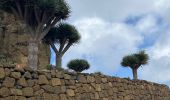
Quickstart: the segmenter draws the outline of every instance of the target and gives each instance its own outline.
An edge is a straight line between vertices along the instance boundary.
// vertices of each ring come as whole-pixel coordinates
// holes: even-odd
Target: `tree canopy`
[[[73,70],[77,72],[81,72],[90,68],[90,67],[89,63],[85,60],[81,59],[74,59],[76,60],[71,60],[68,64],[67,66],[68,68]]]
[[[60,20],[63,19],[63,20],[67,18],[68,17],[70,12],[69,7],[65,1],[63,0],[1,0],[0,5],[0,9],[6,12],[13,14],[20,20],[30,28],[29,31],[31,31],[32,34],[35,34],[36,32],[37,36],[34,38],[38,38],[41,40],[51,28],[52,27]],[[41,33],[41,36],[38,35],[40,35]]]
[[[57,67],[61,67],[62,66],[61,62],[62,64],[62,57],[69,48],[73,45],[79,42],[79,41],[81,37],[79,33],[75,27],[75,26],[65,23],[61,23],[51,29],[48,33],[44,38],[43,41],[51,46],[52,48],[56,54],[56,65]],[[57,44],[59,45],[54,45]]]
[[[137,69],[142,65],[144,65],[148,63],[149,56],[147,56],[149,55],[144,52],[146,51],[139,51],[141,52],[137,53],[123,57],[123,59],[121,63],[122,66],[126,67],[130,67],[132,70],[133,74],[133,78],[136,79],[137,79],[138,75],[137,77]]]
[[[149,56],[144,52],[146,51],[141,51],[138,53],[134,54],[123,57],[123,59],[121,63],[122,66],[127,67],[132,67],[130,68],[138,67],[136,68],[140,67],[140,66],[148,63]]]
[[[76,28],[72,25],[70,25],[66,23],[61,23],[56,26],[52,28],[51,29],[45,37],[44,39],[46,43],[49,43],[50,41],[54,43],[61,43],[63,41],[66,43],[72,44],[74,43],[78,43],[80,39],[81,38],[79,33]]]

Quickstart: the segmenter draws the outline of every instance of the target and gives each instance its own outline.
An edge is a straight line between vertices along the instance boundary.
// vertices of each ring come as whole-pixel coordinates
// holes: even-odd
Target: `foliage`
[[[80,37],[79,33],[76,28],[72,25],[70,25],[66,23],[61,23],[59,24],[55,27],[52,28],[45,37],[44,40],[45,42],[49,44],[50,40],[51,41],[54,43],[63,43],[61,42],[65,40],[66,42],[67,43],[69,44],[78,43],[81,37]]]
[[[134,68],[138,68],[142,65],[149,63],[148,62],[149,57],[148,54],[145,53],[145,51],[141,51],[138,53],[134,54],[123,57],[123,59],[121,63],[122,66],[127,67],[131,67],[133,69]]]
[[[53,65],[49,64],[47,65],[46,66],[47,71],[48,70],[52,70],[52,66]]]
[[[90,68],[90,67],[89,63],[85,60],[81,59],[74,59],[76,60],[71,60],[68,64],[67,66],[68,68],[73,70],[77,72],[81,72]]]
[[[61,71],[65,70],[61,67],[56,67],[56,70]]]
[[[93,74],[103,75],[103,73],[99,71],[97,72],[96,72]]]
[[[72,25],[65,23],[61,23],[59,24],[55,27],[52,28],[44,38],[43,40],[46,44],[50,45],[52,49],[53,49],[56,54],[56,67],[61,67],[62,65],[62,58],[63,56],[70,47],[75,44],[79,42],[80,38],[81,38],[79,33],[76,28]],[[54,45],[57,43],[59,45]]]
[[[28,25],[29,32],[31,32],[31,34],[35,34],[40,35],[38,34],[42,34],[44,35],[40,36],[42,38],[38,38],[41,40],[46,34],[50,29],[53,26],[60,20],[63,19],[63,20],[69,17],[69,15],[70,11],[68,6],[65,0],[1,0],[0,5],[0,10],[2,10],[4,11],[15,15],[15,17],[22,21],[27,27]]]
[[[30,46],[28,52],[28,66],[31,67],[36,70],[37,68],[38,63],[38,44],[50,30],[50,29],[56,25],[58,21],[64,20],[69,17],[70,10],[65,0],[1,0],[0,3],[0,10],[13,14],[16,18],[22,22],[22,24],[25,28],[27,33],[30,34],[29,45]],[[37,49],[31,49],[33,48],[37,48]]]

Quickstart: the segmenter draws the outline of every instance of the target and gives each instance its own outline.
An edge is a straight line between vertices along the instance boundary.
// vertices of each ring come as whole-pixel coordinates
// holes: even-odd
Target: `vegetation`
[[[99,75],[104,75],[102,72],[98,71],[93,73]]]
[[[28,66],[35,70],[37,69],[38,61],[38,45],[51,28],[55,26],[57,22],[61,21],[59,20],[64,20],[67,18],[68,18],[70,12],[69,8],[67,4],[64,0],[1,0],[0,3],[0,10],[2,10],[8,13],[9,13],[13,14],[16,18],[22,22],[23,26],[25,26],[25,29],[27,29],[27,33],[30,34],[29,44],[28,49]]]
[[[80,38],[79,32],[77,31],[75,27],[66,23],[61,23],[55,27],[52,28],[44,38],[45,43],[49,44],[56,54],[56,67],[58,67],[58,68],[62,66],[62,58],[63,56],[70,47],[75,44],[79,42]],[[57,44],[59,45],[54,45]]]
[[[121,63],[122,66],[126,67],[130,67],[132,69],[133,73],[133,77],[134,79],[138,79],[137,74],[137,69],[141,66],[147,64],[148,62],[149,57],[148,54],[145,53],[145,51],[141,51],[138,53],[134,54],[123,57],[123,59]]]
[[[51,67],[54,67],[50,64],[49,64],[47,65],[46,66],[47,71],[48,70],[52,70],[53,68]]]
[[[73,70],[77,72],[81,72],[90,68],[90,67],[89,63],[85,60],[81,59],[74,59],[76,60],[71,60],[68,64],[67,66],[68,68]]]

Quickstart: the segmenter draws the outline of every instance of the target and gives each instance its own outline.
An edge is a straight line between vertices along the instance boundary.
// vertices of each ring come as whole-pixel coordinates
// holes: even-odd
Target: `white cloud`
[[[90,17],[99,16],[104,19],[110,21],[120,21],[124,20],[127,16],[135,16],[148,13],[155,13],[164,17],[170,21],[170,17],[169,19],[170,14],[168,13],[167,13],[170,9],[170,1],[168,0],[106,0],[108,1],[100,0],[101,1],[97,0],[67,0],[68,2],[71,6],[72,11],[71,18],[73,20],[84,17]]]
[[[169,68],[170,64],[170,30],[168,29],[163,33],[162,33],[155,43],[154,45],[149,48],[148,47],[148,52],[150,55],[150,60],[149,65],[144,68],[141,73],[141,74],[144,79],[151,80],[157,82],[170,82],[170,66]]]
[[[106,0],[108,1],[100,0],[66,0],[69,2],[72,11],[70,20],[68,21],[76,26],[82,35],[82,39],[80,43],[69,49],[69,50],[64,57],[63,62],[64,66],[66,66],[67,62],[72,59],[77,58],[85,58],[90,62],[91,66],[90,72],[96,71],[100,71],[106,73],[114,72],[120,65],[120,61],[124,55],[136,52],[141,44],[145,46],[151,41],[152,42],[146,49],[150,56],[150,60],[149,65],[146,66],[139,72],[142,79],[146,79],[151,81],[160,82],[169,82],[170,80],[170,48],[170,30],[163,31],[170,21],[170,12],[169,14],[170,6],[170,0]],[[130,16],[142,16],[137,22],[134,26],[123,22]],[[158,17],[162,18],[163,22],[159,24],[159,19]]]
[[[134,30],[132,26],[129,26],[123,23],[110,23],[103,20],[99,18],[95,17],[96,18],[85,18],[81,20],[79,20],[73,23],[78,29],[80,31],[82,38],[80,44],[77,45],[71,48],[64,58],[65,63],[74,58],[86,58],[91,64],[91,71],[101,71],[105,73],[109,72],[114,71],[120,66],[120,62],[123,56],[125,55],[136,51],[138,46],[141,42],[143,38],[142,38],[141,34],[139,34]]]
[[[147,15],[145,16],[138,21],[136,27],[135,25],[136,29],[137,30],[141,33],[145,34],[143,35],[148,35],[153,33],[157,31],[159,28],[157,24],[158,24],[158,19],[154,17],[157,17],[155,16],[151,15]]]

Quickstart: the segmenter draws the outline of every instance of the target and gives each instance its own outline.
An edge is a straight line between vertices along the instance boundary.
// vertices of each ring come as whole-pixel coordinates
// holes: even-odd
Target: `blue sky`
[[[82,58],[88,60],[92,67],[86,72],[101,72],[108,75],[120,77],[128,77],[132,78],[132,74],[130,68],[124,68],[119,65],[121,61],[123,56],[134,53],[140,50],[146,50],[150,57],[149,64],[143,67],[138,70],[140,79],[155,82],[162,83],[166,84],[170,86],[170,13],[168,12],[170,9],[170,1],[168,0],[121,0],[106,0],[108,1],[100,0],[67,0],[69,4],[72,11],[70,17],[67,22],[76,26],[80,33],[82,37],[80,43],[71,47],[66,53],[63,58],[63,66],[65,69],[67,64],[71,59]],[[55,56],[53,55],[51,59],[51,63],[55,64]]]

